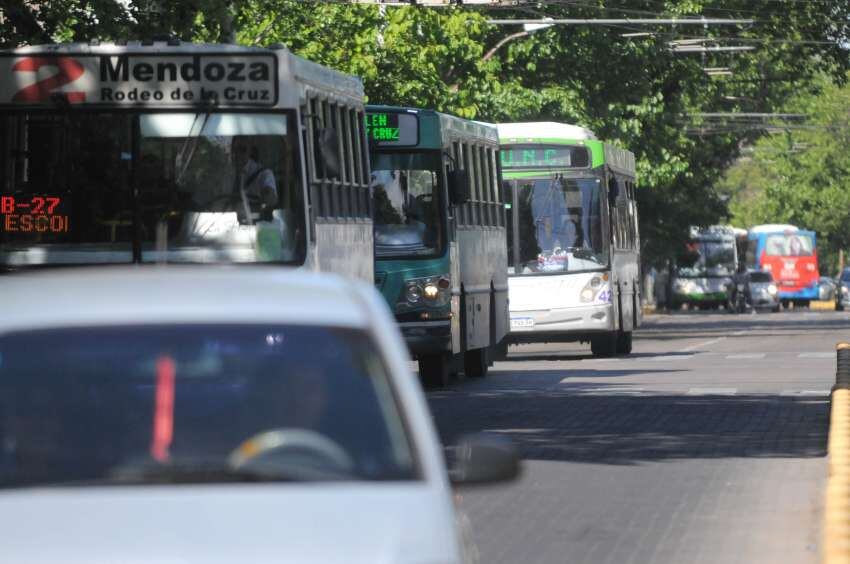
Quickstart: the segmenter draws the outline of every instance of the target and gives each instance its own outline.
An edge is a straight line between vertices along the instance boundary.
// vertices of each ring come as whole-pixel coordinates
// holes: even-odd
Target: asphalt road
[[[457,503],[469,519],[482,562],[512,564],[551,563],[813,563],[818,561],[826,470],[825,456],[830,388],[834,382],[836,341],[850,338],[850,313],[793,311],[776,314],[744,315],[688,313],[649,316],[635,339],[633,355],[624,358],[594,359],[585,345],[529,345],[512,349],[508,361],[495,364],[486,380],[460,382],[428,396],[443,441],[448,445],[461,433],[484,431],[511,437],[520,447],[524,461],[524,476],[508,486],[460,489]]]

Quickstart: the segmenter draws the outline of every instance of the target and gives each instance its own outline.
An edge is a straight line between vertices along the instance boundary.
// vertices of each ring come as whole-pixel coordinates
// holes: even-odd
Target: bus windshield
[[[814,244],[812,237],[808,234],[796,233],[790,234],[770,234],[766,239],[765,253],[769,256],[810,256],[813,254]]]
[[[513,180],[506,183],[511,190],[516,184],[518,199],[509,209],[508,234],[509,255],[512,263],[509,273],[514,274],[555,273],[598,269],[608,265],[608,242],[603,230],[603,191],[600,181],[594,178],[572,179],[554,177],[546,179]],[[517,238],[514,234],[514,214],[516,214]]]
[[[147,114],[76,112],[43,112],[0,117],[1,129],[9,133],[2,141],[0,199],[0,265],[7,267],[54,264],[153,262],[297,262],[303,242],[304,207],[296,165],[297,146],[290,116],[283,113],[169,113]]]
[[[682,277],[727,276],[734,274],[736,267],[735,244],[731,241],[692,241],[687,244],[684,254],[679,259],[678,275]]]
[[[441,167],[439,155],[396,153],[373,155],[370,191],[373,203],[375,253],[377,257],[400,257],[407,256],[422,257],[439,255],[443,246],[443,225],[440,200],[439,179]]]

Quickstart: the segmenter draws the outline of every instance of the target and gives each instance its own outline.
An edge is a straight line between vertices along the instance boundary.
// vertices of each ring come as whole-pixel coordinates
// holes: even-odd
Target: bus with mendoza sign
[[[395,315],[412,355],[418,360],[421,380],[428,386],[444,385],[452,373],[462,368],[468,377],[484,377],[492,360],[491,352],[503,341],[508,325],[505,231],[505,212],[499,195],[498,140],[496,128],[429,110],[367,105],[366,128],[370,145],[372,206],[374,215],[375,281]]]
[[[632,332],[641,323],[640,274],[640,246],[637,209],[635,198],[636,175],[634,154],[599,140],[590,130],[569,124],[538,122],[498,124],[504,197],[507,209],[507,230],[510,318],[509,343],[589,341],[594,356],[607,356],[631,353]]]
[[[0,51],[0,229],[0,271],[47,266],[134,263],[261,263],[293,265],[373,281],[372,229],[362,84],[360,80],[295,56],[283,47],[251,48],[232,45],[199,45],[173,41],[112,44],[59,44]]]

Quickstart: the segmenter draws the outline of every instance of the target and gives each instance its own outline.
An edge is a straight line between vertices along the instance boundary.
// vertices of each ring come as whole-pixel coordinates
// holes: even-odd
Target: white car
[[[0,330],[0,562],[81,564],[308,563],[393,563],[444,564],[461,562],[470,554],[457,529],[448,473],[420,385],[410,370],[406,350],[383,300],[369,287],[328,276],[270,269],[152,267],[58,271],[9,275],[2,279]],[[478,437],[463,441],[451,473],[455,483],[506,480],[518,474],[517,456],[508,445]]]

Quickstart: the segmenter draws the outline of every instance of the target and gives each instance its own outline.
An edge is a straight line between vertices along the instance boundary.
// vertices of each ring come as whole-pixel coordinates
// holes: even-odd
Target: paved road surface
[[[587,347],[575,345],[530,345],[512,349],[508,362],[497,363],[486,380],[461,382],[428,395],[442,439],[448,444],[460,433],[486,431],[509,436],[519,444],[524,458],[525,476],[507,487],[462,489],[459,506],[469,517],[483,562],[511,564],[554,563],[815,563],[819,559],[820,526],[826,471],[825,456],[829,390],[835,378],[834,343],[850,337],[850,313],[793,311],[776,314],[741,315],[689,313],[649,316],[636,338],[632,357],[603,360],[590,357]]]

